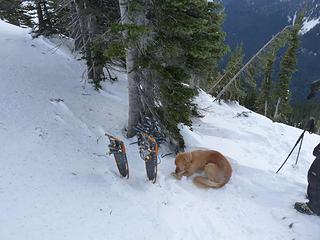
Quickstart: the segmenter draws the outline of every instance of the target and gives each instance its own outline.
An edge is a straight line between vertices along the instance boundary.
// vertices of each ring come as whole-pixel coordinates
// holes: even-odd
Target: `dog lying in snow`
[[[184,176],[190,176],[194,173],[199,170],[204,170],[205,174],[207,178],[200,176],[196,176],[193,180],[197,186],[202,187],[220,188],[224,186],[228,182],[231,177],[232,173],[232,169],[231,165],[224,155],[219,152],[211,150],[193,150],[195,151],[179,153],[176,157],[175,162],[176,170],[171,174],[179,180]]]

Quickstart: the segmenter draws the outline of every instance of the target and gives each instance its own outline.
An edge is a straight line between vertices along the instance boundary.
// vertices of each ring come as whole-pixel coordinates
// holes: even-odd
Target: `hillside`
[[[227,34],[226,40],[232,48],[238,44],[243,43],[244,48],[247,59],[259,50],[268,40],[285,26],[291,24],[297,11],[303,6],[304,2],[308,2],[306,15],[304,21],[301,39],[302,41],[302,49],[299,51],[297,72],[295,73],[291,88],[293,92],[292,95],[294,101],[305,101],[309,88],[310,83],[320,78],[320,70],[319,66],[320,58],[320,0],[303,1],[299,0],[289,0],[285,1],[277,0],[223,0],[225,5],[226,17],[224,28]]]
[[[230,159],[234,171],[231,181],[224,188],[217,190],[206,190],[195,187],[191,179],[175,180],[169,175],[174,169],[173,155],[160,160],[158,181],[155,185],[147,181],[143,162],[139,157],[136,145],[128,145],[136,139],[125,139],[130,167],[130,180],[120,178],[112,157],[106,155],[108,141],[103,136],[106,131],[123,138],[121,131],[127,120],[127,87],[126,76],[118,73],[119,81],[112,84],[106,83],[100,92],[94,91],[89,83],[84,86],[82,76],[86,66],[69,52],[64,43],[60,48],[46,38],[32,39],[27,30],[0,21],[0,143],[1,147],[0,156],[0,239],[7,240],[78,240],[175,239],[212,239],[229,240],[272,239],[290,240],[294,239],[313,240],[320,236],[320,218],[298,214],[292,206],[295,201],[303,201],[306,190],[306,172],[313,158],[312,150],[320,141],[320,136],[306,134],[298,167],[292,167],[293,158],[277,176],[274,172],[281,164],[301,133],[299,129],[276,123],[251,111],[246,118],[242,113],[248,110],[240,106],[214,103],[212,98],[202,91],[196,100],[205,118],[194,119],[192,132],[188,127],[180,126],[188,149],[205,147],[221,151]],[[164,145],[160,153],[168,153],[168,149]]]

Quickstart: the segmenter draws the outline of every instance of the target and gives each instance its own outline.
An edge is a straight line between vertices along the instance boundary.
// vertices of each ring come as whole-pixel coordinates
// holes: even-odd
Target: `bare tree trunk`
[[[157,118],[154,111],[155,107],[154,95],[155,93],[153,80],[155,79],[154,72],[153,73],[149,70],[144,70],[144,73],[143,71],[142,76],[144,77],[140,78],[142,88],[143,88],[141,92],[140,90],[140,98],[143,105],[142,110],[143,108],[143,114],[148,116],[151,117],[151,116]]]
[[[74,40],[74,51],[76,51],[80,50],[84,43],[82,34],[81,23],[75,19],[78,17],[78,8],[75,2],[73,1],[72,1],[67,5],[69,5],[71,18],[74,26],[70,28],[72,32],[71,31],[71,36]]]
[[[44,32],[45,27],[44,22],[43,13],[41,5],[41,1],[40,0],[36,0],[36,8],[38,20],[38,28],[39,34],[42,34],[43,30]]]
[[[84,25],[85,25],[85,20],[83,15],[84,3],[81,1],[73,0],[73,2],[71,2],[71,9],[74,9],[74,13],[75,15],[73,21],[78,23],[78,29],[76,26],[75,30],[76,29],[74,33],[74,38],[78,39],[79,48],[76,50],[80,50],[81,48],[85,48],[85,47],[87,43],[87,32]]]
[[[88,68],[88,77],[90,80],[91,78],[93,82],[97,81],[94,70],[94,65],[95,65],[93,53],[92,54],[91,48],[94,41],[95,31],[95,15],[94,17],[91,13],[87,18],[86,28],[88,33],[88,44],[86,48],[87,56],[87,63],[89,63]]]
[[[277,102],[275,111],[274,116],[274,120],[277,120],[278,116],[279,108],[281,100],[281,97],[280,99],[279,97]]]
[[[52,26],[50,14],[49,14],[47,6],[47,2],[44,0],[42,0],[43,8],[46,19],[45,22],[50,31],[52,31]]]
[[[129,47],[126,52],[126,63],[128,83],[129,103],[129,111],[127,131],[127,137],[132,137],[136,134],[136,130],[134,129],[141,119],[142,109],[142,105],[141,98],[139,93],[139,89],[140,83],[138,75],[135,68],[137,58],[138,58],[138,48]],[[131,22],[129,18],[128,11],[128,0],[119,0],[120,9],[121,17],[122,24],[130,24]]]
[[[90,68],[91,70],[89,74],[94,83],[98,83],[98,85],[103,78],[104,78],[103,69],[103,65],[100,64],[102,63],[97,62],[97,56],[90,50],[91,64]],[[88,18],[88,28],[89,42],[91,43],[91,47],[94,42],[95,42],[97,34],[97,19],[95,15],[91,14]]]
[[[133,49],[128,49],[126,59],[127,70],[128,76],[128,82],[129,104],[129,113],[128,120],[127,135],[129,138],[134,136],[136,133],[135,128],[141,119],[142,109],[142,105],[140,96],[139,91],[139,81],[138,76],[135,71],[134,69],[135,65],[135,61],[137,57],[137,50]]]
[[[265,100],[264,114],[264,116],[267,116],[268,106],[268,102],[269,101]]]

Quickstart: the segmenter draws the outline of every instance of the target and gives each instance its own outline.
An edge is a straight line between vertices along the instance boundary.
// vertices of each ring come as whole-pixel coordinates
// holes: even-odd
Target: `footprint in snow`
[[[64,100],[60,98],[51,98],[50,101],[52,104],[60,108],[61,111],[65,114],[67,114],[73,116],[74,114],[72,112],[64,102]]]
[[[54,119],[58,122],[63,123],[65,123],[64,119],[60,116],[62,115],[56,114]]]
[[[43,138],[41,139],[45,138],[48,134],[47,130],[44,129],[40,127],[36,127],[35,129],[35,133],[41,138]]]

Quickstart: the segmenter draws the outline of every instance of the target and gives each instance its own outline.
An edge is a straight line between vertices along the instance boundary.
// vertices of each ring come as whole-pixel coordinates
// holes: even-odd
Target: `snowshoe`
[[[159,125],[158,122],[148,117],[145,117],[143,121],[138,124],[135,128],[139,135],[139,134],[144,133],[154,138],[158,145],[166,141],[166,137]],[[139,140],[139,136],[138,136],[138,140]]]
[[[145,161],[145,165],[148,179],[154,183],[156,182],[157,175],[158,155],[158,148],[160,144],[166,141],[166,137],[159,126],[158,122],[151,118],[145,117],[142,122],[141,122],[136,126],[137,134],[139,149],[140,157]]]
[[[153,137],[148,135],[144,133],[140,133],[138,136],[138,140],[140,157],[145,161],[146,172],[147,174],[148,179],[154,183],[156,182],[157,175],[158,155],[158,145],[156,141]]]
[[[129,178],[129,170],[128,163],[127,159],[125,146],[123,142],[119,139],[107,133],[105,135],[109,138],[110,144],[108,145],[109,149],[109,155],[113,154],[114,156],[117,167],[121,176],[124,177]]]
[[[307,203],[296,202],[294,206],[294,207],[298,212],[309,215],[314,215],[314,213],[309,207]]]

